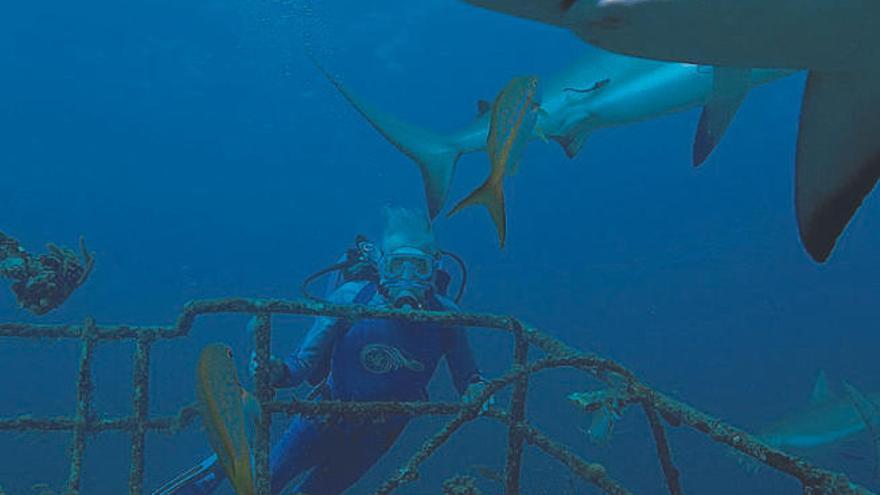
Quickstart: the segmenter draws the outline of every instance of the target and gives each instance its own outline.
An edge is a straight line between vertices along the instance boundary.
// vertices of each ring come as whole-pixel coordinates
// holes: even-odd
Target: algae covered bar
[[[733,448],[767,466],[800,480],[806,494],[869,495],[870,491],[851,482],[845,475],[821,469],[802,459],[766,445],[752,435],[649,387],[623,365],[599,355],[579,352],[555,338],[512,317],[487,314],[373,308],[357,305],[336,305],[316,301],[231,298],[188,302],[174,325],[158,326],[100,325],[90,319],[79,325],[36,325],[24,323],[0,323],[0,338],[51,339],[78,339],[82,340],[74,417],[0,417],[0,431],[69,431],[73,434],[68,490],[77,493],[83,475],[82,468],[88,442],[95,434],[108,431],[130,431],[132,457],[129,475],[129,493],[142,493],[144,486],[144,465],[150,451],[144,436],[147,431],[164,431],[172,434],[192,424],[199,414],[194,404],[183,405],[175,417],[152,417],[148,415],[151,344],[158,339],[172,341],[188,336],[196,319],[219,313],[235,313],[258,316],[256,339],[259,379],[258,395],[265,421],[255,455],[262,493],[267,491],[268,422],[273,415],[322,414],[357,417],[410,416],[440,415],[452,418],[417,450],[403,466],[378,487],[377,493],[391,493],[419,477],[419,467],[442,448],[465,424],[483,418],[500,421],[508,427],[507,465],[504,493],[518,494],[523,445],[529,445],[552,457],[606,494],[620,495],[632,493],[602,465],[581,458],[569,448],[528,423],[527,397],[531,375],[561,368],[578,369],[612,387],[613,393],[575,394],[589,410],[597,400],[613,400],[615,409],[642,405],[654,436],[659,462],[672,495],[682,494],[686,479],[672,463],[674,448],[665,434],[664,421],[673,426],[685,426]],[[273,314],[328,316],[354,320],[364,318],[397,319],[495,329],[511,335],[516,341],[513,365],[507,372],[488,382],[480,394],[467,403],[431,402],[364,402],[296,400],[274,401],[265,370],[271,338],[270,319]],[[105,418],[93,406],[92,356],[99,341],[133,340],[135,344],[131,416]],[[486,405],[493,395],[510,386],[516,392],[509,411]],[[445,484],[449,490],[473,485],[461,476]],[[529,358],[531,347],[543,355]]]

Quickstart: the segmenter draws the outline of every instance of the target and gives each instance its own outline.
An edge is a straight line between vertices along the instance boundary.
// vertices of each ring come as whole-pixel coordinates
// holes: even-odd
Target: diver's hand
[[[273,387],[277,387],[283,382],[287,372],[287,367],[283,360],[274,355],[270,355],[269,362],[269,371],[270,383]],[[249,364],[249,372],[252,379],[255,377],[257,367],[256,352],[252,351],[250,355]],[[255,315],[249,319],[246,327],[248,332],[252,337],[255,332],[258,321],[258,317]]]
[[[487,381],[480,380],[469,385],[462,397],[463,402],[468,405],[473,404],[484,391],[487,385]],[[480,409],[480,415],[488,412],[489,408],[494,406],[496,402],[494,395],[492,395],[483,403]]]
[[[277,356],[271,355],[269,359],[269,377],[270,383],[273,387],[277,387],[283,382],[287,372],[287,367],[283,360]],[[249,371],[252,378],[255,376],[257,367],[256,351],[251,353],[249,363]]]

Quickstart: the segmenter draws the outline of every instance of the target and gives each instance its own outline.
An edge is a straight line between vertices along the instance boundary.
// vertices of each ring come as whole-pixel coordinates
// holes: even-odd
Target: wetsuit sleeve
[[[451,331],[449,346],[446,355],[447,362],[451,373],[454,385],[459,394],[463,395],[470,384],[475,383],[483,379],[478,368],[465,330],[461,328],[456,328]]]
[[[282,378],[272,385],[279,387],[291,387],[299,385],[308,377],[323,360],[328,359],[338,335],[348,327],[348,322],[336,318],[318,317],[314,322],[298,349],[287,356],[284,360],[285,369]],[[364,283],[346,283],[328,297],[328,301],[340,304],[351,303],[363,287]]]

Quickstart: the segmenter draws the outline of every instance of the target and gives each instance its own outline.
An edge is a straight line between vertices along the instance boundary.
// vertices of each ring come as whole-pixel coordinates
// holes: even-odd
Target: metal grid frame
[[[90,318],[80,325],[41,325],[21,323],[0,323],[0,338],[55,339],[80,339],[81,347],[78,368],[75,413],[74,417],[35,418],[29,415],[0,418],[0,431],[71,431],[70,467],[66,490],[71,495],[80,494],[82,463],[89,434],[107,431],[129,431],[131,438],[129,494],[144,494],[145,435],[147,431],[175,431],[190,424],[197,415],[194,405],[185,406],[174,417],[152,417],[148,416],[150,355],[153,342],[187,336],[198,316],[222,313],[256,315],[257,323],[254,333],[256,354],[255,391],[263,412],[263,420],[254,437],[256,494],[269,495],[269,433],[273,414],[334,414],[354,416],[373,416],[387,414],[454,416],[421,446],[400,469],[379,486],[376,493],[384,495],[419,477],[419,465],[436,452],[463,425],[481,416],[505,423],[508,428],[505,473],[505,494],[519,495],[523,449],[526,442],[566,465],[572,472],[610,495],[623,495],[632,493],[609,475],[603,465],[583,459],[572,450],[550,438],[526,421],[527,393],[531,374],[562,367],[579,369],[601,380],[610,373],[624,380],[623,404],[641,406],[651,427],[660,464],[670,495],[682,494],[679,472],[673,463],[663,424],[689,427],[772,468],[800,480],[806,495],[831,494],[872,494],[868,490],[849,481],[845,475],[821,469],[800,458],[767,446],[750,434],[650,388],[626,368],[612,360],[594,354],[580,352],[512,317],[486,314],[381,309],[358,305],[338,305],[314,301],[231,298],[188,302],[173,326],[98,325]],[[471,403],[407,402],[274,401],[267,365],[270,354],[272,316],[277,314],[345,318],[353,321],[366,318],[395,319],[491,329],[511,334],[515,340],[513,365],[505,374],[489,382],[479,397]],[[129,416],[100,419],[92,408],[92,360],[96,346],[103,341],[134,340],[132,412]],[[508,410],[494,408],[481,412],[482,404],[507,385],[513,388]],[[544,353],[540,359],[529,360],[529,352],[533,347]]]

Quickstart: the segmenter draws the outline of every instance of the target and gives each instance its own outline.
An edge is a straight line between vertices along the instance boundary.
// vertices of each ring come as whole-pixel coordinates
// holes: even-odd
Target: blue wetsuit
[[[285,376],[275,385],[281,387],[295,386],[307,379],[314,384],[322,381],[330,367],[323,398],[342,401],[427,400],[426,388],[440,360],[445,356],[456,388],[460,394],[481,378],[465,334],[462,328],[388,320],[365,320],[353,323],[327,318],[318,318],[300,348],[285,359]],[[331,495],[341,493],[359,479],[393,444],[410,418],[402,416],[387,416],[378,421],[330,416],[311,417],[297,416],[291,422],[280,441],[273,447],[270,458],[272,493],[277,495],[294,478],[307,470],[312,470],[292,492],[310,495]],[[329,297],[334,302],[346,303],[355,302],[379,306],[387,304],[374,285],[364,282],[351,282],[341,287]],[[208,474],[177,493],[210,493],[223,479],[222,470],[216,462]],[[454,303],[438,297],[429,302],[429,309],[454,309]]]

